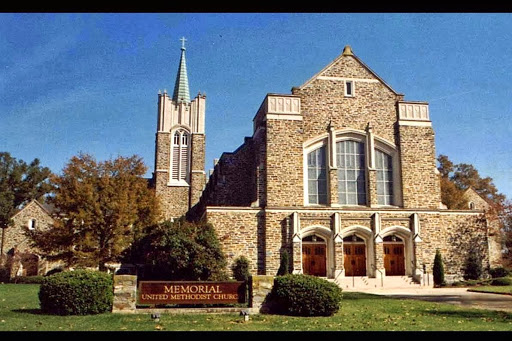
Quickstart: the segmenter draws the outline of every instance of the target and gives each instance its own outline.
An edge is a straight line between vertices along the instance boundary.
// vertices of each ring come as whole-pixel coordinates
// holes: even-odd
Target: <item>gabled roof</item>
[[[337,63],[343,58],[349,56],[353,58],[363,67],[369,72],[376,78],[392,92],[397,95],[404,95],[397,92],[390,86],[379,76],[364,63],[354,54],[350,46],[346,45],[341,55],[339,56],[329,64],[299,87],[299,89],[304,87],[308,85],[316,79],[327,70]]]
[[[46,204],[41,204],[38,200],[34,199],[22,208],[15,214],[10,218],[13,219],[19,214],[29,207],[33,205],[36,205],[40,207],[44,212],[50,216],[51,216],[51,211],[53,208],[54,207]]]

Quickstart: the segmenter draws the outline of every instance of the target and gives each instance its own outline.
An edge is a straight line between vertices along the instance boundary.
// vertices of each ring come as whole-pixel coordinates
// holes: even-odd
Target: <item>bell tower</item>
[[[183,215],[198,202],[206,181],[206,174],[204,170],[205,162],[205,110],[206,96],[200,93],[191,101],[190,96],[185,53],[185,38],[181,38],[181,55],[172,97],[165,91],[158,94],[157,130],[155,144],[155,170],[153,176],[153,183],[155,187],[156,193],[160,200],[165,219],[177,218]]]

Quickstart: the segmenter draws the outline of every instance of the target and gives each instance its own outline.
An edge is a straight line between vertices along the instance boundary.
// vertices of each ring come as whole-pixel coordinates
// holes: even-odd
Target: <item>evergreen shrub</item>
[[[433,270],[433,275],[434,285],[436,286],[440,286],[445,285],[444,272],[444,267],[441,254],[439,250],[436,250],[436,254],[434,259]]]
[[[289,265],[290,259],[289,254],[287,250],[283,250],[281,253],[280,266],[277,273],[277,276],[282,276],[290,273],[289,269]]]
[[[468,255],[465,265],[464,270],[464,279],[467,280],[479,280],[483,273],[482,265],[482,261],[480,255],[475,250],[471,250]]]
[[[58,273],[51,276],[45,277],[40,287],[39,296],[41,310],[45,313],[57,315],[81,315],[98,314],[111,311],[113,300],[113,280],[111,275],[103,272],[83,270],[78,270]]]
[[[249,266],[249,262],[247,258],[243,256],[239,256],[234,262],[231,268],[233,273],[233,277],[238,281],[247,281],[250,275]]]
[[[342,289],[337,285],[320,278],[308,275],[298,274],[288,274],[283,276],[277,276],[274,281],[274,285],[270,295],[274,312],[288,315],[301,316],[330,316],[336,313],[339,309],[342,297]]]

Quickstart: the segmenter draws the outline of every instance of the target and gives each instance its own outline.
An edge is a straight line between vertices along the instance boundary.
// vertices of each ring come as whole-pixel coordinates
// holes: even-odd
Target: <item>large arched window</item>
[[[189,152],[190,136],[186,131],[182,130],[177,130],[173,136],[172,151],[171,174],[171,181],[176,182],[188,182],[189,168]]]
[[[376,162],[377,180],[377,197],[379,205],[394,205],[393,194],[393,178],[392,157],[389,155],[377,149],[375,151]]]
[[[366,205],[366,193],[365,156],[364,143],[352,140],[344,140],[336,143],[336,152],[338,183],[338,200],[341,205]]]
[[[325,145],[316,149],[307,154],[308,180],[308,200],[309,204],[327,204],[327,195],[326,150]]]

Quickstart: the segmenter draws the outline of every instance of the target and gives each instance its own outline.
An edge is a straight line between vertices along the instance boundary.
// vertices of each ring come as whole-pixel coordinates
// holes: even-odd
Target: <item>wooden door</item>
[[[350,244],[344,243],[344,260],[345,276],[366,276],[366,249],[364,244]]]
[[[386,275],[390,276],[394,276],[405,275],[404,244],[396,244],[384,243],[384,264],[386,272]]]
[[[303,243],[302,249],[303,267],[303,273],[309,275],[325,277],[326,275],[326,244],[307,244]]]

